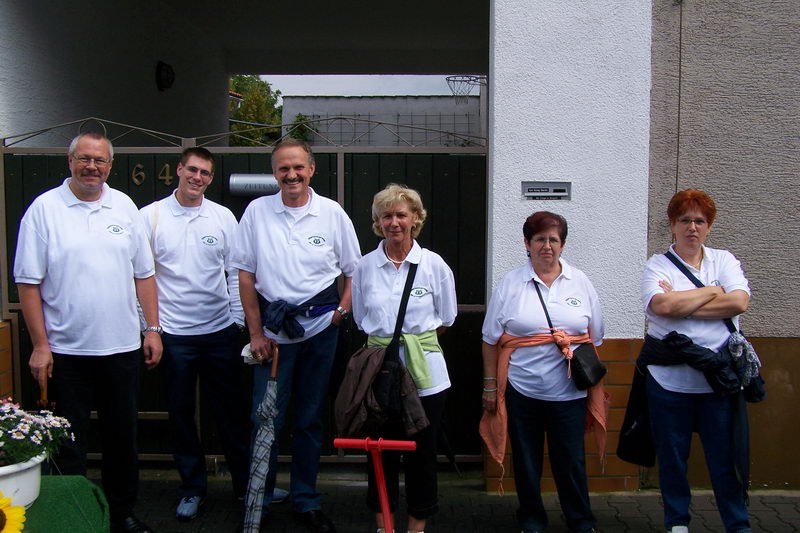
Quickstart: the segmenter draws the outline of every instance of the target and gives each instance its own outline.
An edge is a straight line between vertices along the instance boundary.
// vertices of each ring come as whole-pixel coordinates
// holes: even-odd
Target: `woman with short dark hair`
[[[546,433],[550,461],[562,508],[570,533],[594,532],[595,519],[591,510],[585,466],[584,436],[588,396],[592,405],[603,396],[601,386],[591,391],[579,390],[571,378],[568,364],[573,352],[582,343],[602,344],[604,331],[603,316],[596,291],[585,274],[561,258],[568,231],[566,219],[558,214],[542,211],[530,215],[523,225],[524,244],[529,260],[506,275],[493,292],[483,326],[483,418],[481,422],[481,433],[492,456],[501,463],[505,452],[506,410],[508,435],[512,444],[514,476],[519,502],[517,521],[524,533],[541,533],[549,523],[542,499],[540,483]],[[600,422],[605,428],[604,409],[590,409],[591,414],[602,412]]]

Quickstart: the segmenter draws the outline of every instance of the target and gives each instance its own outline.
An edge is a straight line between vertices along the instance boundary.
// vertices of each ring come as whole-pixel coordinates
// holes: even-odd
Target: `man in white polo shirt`
[[[294,425],[292,435],[291,496],[295,518],[313,532],[332,532],[336,529],[320,508],[320,495],[315,491],[322,435],[321,412],[325,399],[341,321],[351,309],[351,276],[360,257],[360,250],[352,223],[340,205],[315,193],[308,185],[315,171],[314,155],[306,142],[295,139],[284,139],[272,152],[273,171],[281,193],[252,201],[245,212],[239,226],[233,265],[239,269],[240,291],[246,317],[252,352],[257,360],[266,360],[276,342],[279,346],[276,435],[282,430],[290,397],[293,396]],[[270,368],[266,365],[254,367],[253,413],[263,397]],[[269,471],[266,482],[264,508],[268,510],[275,482],[278,446],[272,446]],[[341,297],[336,288],[337,278],[343,274],[344,280]]]
[[[243,328],[244,318],[238,291],[238,272],[230,263],[232,244],[238,223],[231,210],[203,197],[214,176],[214,158],[206,148],[192,147],[184,150],[177,168],[178,184],[174,193],[141,209],[147,234],[153,248],[164,353],[162,362],[163,382],[170,421],[174,459],[181,478],[176,516],[180,521],[194,519],[208,492],[205,459],[195,422],[195,401],[198,376],[200,380],[201,392],[211,406],[232,479],[234,494],[242,498],[247,490],[250,428],[248,396],[242,386],[242,361],[239,342],[239,324]]]
[[[162,353],[153,260],[140,214],[128,196],[105,185],[114,159],[110,141],[101,134],[89,133],[74,138],[67,153],[71,176],[60,186],[42,194],[34,200],[21,220],[14,272],[24,316],[34,347],[28,364],[41,388],[51,377],[50,394],[56,405],[56,412],[70,421],[77,440],[64,444],[55,462],[61,474],[85,475],[90,413],[96,407],[100,421],[103,458],[102,482],[111,513],[112,531],[144,533],[152,530],[133,515],[138,485],[136,437],[141,339],[136,305],[137,295],[148,325],[144,333],[144,361],[149,369],[158,365]]]

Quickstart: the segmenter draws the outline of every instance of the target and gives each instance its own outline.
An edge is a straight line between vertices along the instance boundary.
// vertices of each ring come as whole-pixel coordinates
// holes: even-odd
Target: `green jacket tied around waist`
[[[401,342],[406,348],[405,364],[418,389],[426,389],[432,387],[432,380],[429,366],[425,357],[425,352],[442,352],[435,329],[419,334],[401,333]],[[366,346],[373,347],[385,347],[390,344],[392,337],[383,337],[369,335]]]

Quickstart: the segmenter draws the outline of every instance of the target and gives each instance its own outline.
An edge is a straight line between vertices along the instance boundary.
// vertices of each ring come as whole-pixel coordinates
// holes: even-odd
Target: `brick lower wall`
[[[760,338],[750,337],[762,361],[761,373],[765,380],[768,394],[767,399],[759,404],[749,404],[750,437],[751,489],[800,489],[800,461],[792,459],[790,450],[794,443],[800,442],[800,389],[796,384],[800,382],[800,338]],[[598,351],[609,369],[605,384],[611,398],[608,428],[607,463],[606,473],[601,476],[595,443],[589,435],[586,439],[587,467],[590,491],[634,490],[639,488],[640,477],[645,486],[653,487],[658,485],[657,468],[641,469],[641,477],[639,467],[623,462],[616,457],[615,452],[629,394],[635,360],[642,344],[642,339],[606,339]],[[692,487],[710,488],[701,441],[695,434],[689,461],[689,482]],[[500,468],[491,460],[484,460],[486,491],[497,491]],[[503,481],[503,489],[512,492],[515,488],[509,447],[504,462],[506,475]],[[554,491],[555,487],[549,468],[549,459],[545,457],[545,466],[542,488],[546,491]]]
[[[642,339],[606,339],[598,349],[601,358],[606,364],[609,370],[604,383],[606,391],[611,395],[610,404],[606,453],[607,457],[605,472],[601,474],[601,469],[597,447],[591,434],[585,436],[586,464],[590,491],[621,491],[639,489],[639,467],[623,461],[616,456],[615,452],[628,398],[634,367],[634,363],[642,344]],[[487,491],[498,491],[501,467],[484,453],[485,485]],[[502,483],[503,491],[515,491],[515,487],[511,457],[510,443],[507,447],[503,465],[505,472]],[[543,491],[556,491],[545,446],[543,474],[541,485]]]

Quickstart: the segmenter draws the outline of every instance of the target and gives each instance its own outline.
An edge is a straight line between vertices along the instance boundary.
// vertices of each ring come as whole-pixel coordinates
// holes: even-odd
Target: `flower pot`
[[[0,491],[2,491],[4,497],[10,497],[12,500],[12,505],[22,505],[26,508],[30,507],[39,495],[41,476],[41,469],[40,464],[45,460],[45,454],[43,453],[25,462],[0,467]]]

